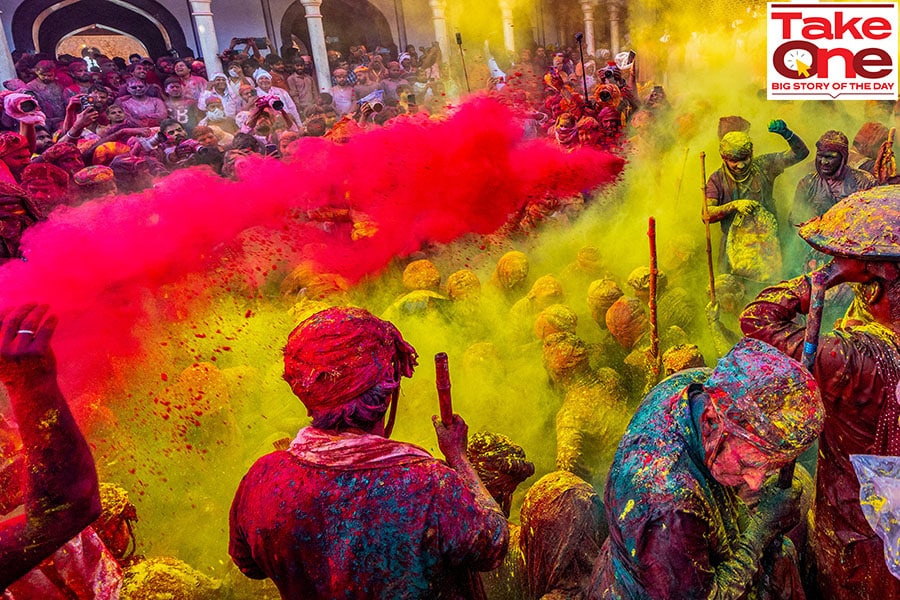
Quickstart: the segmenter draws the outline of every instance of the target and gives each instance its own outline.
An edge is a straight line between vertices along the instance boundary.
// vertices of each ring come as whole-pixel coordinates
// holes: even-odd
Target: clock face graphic
[[[813,56],[809,51],[802,49],[794,49],[787,53],[784,59],[785,66],[789,69],[795,71],[799,74],[807,77],[810,75],[808,70],[813,61]]]

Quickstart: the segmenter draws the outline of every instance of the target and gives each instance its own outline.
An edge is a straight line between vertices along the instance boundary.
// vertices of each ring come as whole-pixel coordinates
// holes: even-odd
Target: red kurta
[[[243,574],[255,578],[271,577],[285,599],[348,598],[421,599],[469,597],[462,583],[470,571],[496,568],[508,548],[508,527],[501,512],[479,504],[458,474],[417,447],[372,435],[328,432],[309,427],[302,429],[288,451],[274,452],[259,459],[241,482],[232,505],[230,555]]]
[[[860,486],[849,459],[849,454],[897,454],[897,409],[894,397],[900,360],[897,341],[889,331],[875,323],[821,334],[813,374],[820,387],[827,414],[819,448],[812,540],[818,571],[819,588],[825,598],[843,600],[900,598],[900,581],[891,576],[885,565],[882,543],[865,520],[859,501]],[[801,358],[805,327],[793,321],[797,315],[809,311],[810,285],[805,276],[765,289],[743,312],[740,325],[745,334],[771,344],[797,360]]]

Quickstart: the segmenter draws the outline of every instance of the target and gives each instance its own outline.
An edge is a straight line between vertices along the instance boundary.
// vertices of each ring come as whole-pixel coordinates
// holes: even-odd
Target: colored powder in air
[[[466,233],[492,233],[531,198],[574,195],[615,179],[624,165],[621,159],[592,150],[564,153],[543,140],[526,141],[510,110],[492,99],[474,98],[443,120],[401,121],[389,127],[354,136],[344,146],[314,138],[302,140],[292,164],[258,158],[240,165],[241,180],[232,182],[198,170],[177,172],[143,194],[99,200],[54,212],[47,221],[27,232],[23,244],[28,261],[7,263],[0,270],[5,306],[30,301],[49,303],[62,322],[53,342],[59,359],[61,383],[69,398],[98,389],[142,352],[164,323],[182,321],[210,301],[210,291],[222,287],[251,294],[274,272],[282,272],[301,259],[311,259],[322,271],[339,273],[353,282],[383,269],[392,258],[419,250],[423,242],[448,242]],[[350,221],[371,223],[368,236],[352,235],[353,225],[307,219],[310,214],[333,213],[345,208]]]

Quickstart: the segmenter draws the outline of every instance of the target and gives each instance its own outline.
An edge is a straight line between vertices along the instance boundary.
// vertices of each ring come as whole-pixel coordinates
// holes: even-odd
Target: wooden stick
[[[684,152],[681,171],[678,178],[676,192],[675,196],[674,205],[677,209],[681,190],[688,156],[689,152],[689,147],[684,147]]]
[[[659,334],[658,326],[657,303],[658,257],[657,257],[655,217],[649,217],[648,232],[650,251],[650,270],[649,293],[650,325],[651,323],[650,340],[651,345],[650,349],[654,361],[654,375],[658,378],[660,371]]]
[[[701,189],[703,201],[702,208],[702,214],[705,226],[706,248],[710,296],[710,302],[716,305],[715,280],[715,275],[713,263],[712,249],[709,218],[708,201],[706,195],[706,183],[705,152],[700,152],[701,172],[702,181],[701,182]]]
[[[446,353],[441,352],[435,355],[436,381],[440,410],[441,421],[445,426],[449,426],[453,421],[453,415],[451,393],[450,394],[451,386],[449,372],[448,357]]]

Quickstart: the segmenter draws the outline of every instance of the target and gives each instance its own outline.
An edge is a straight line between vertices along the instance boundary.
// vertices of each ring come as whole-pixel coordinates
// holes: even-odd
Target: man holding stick
[[[232,505],[230,555],[241,571],[250,578],[272,578],[284,599],[355,597],[393,599],[474,598],[471,571],[496,569],[506,552],[509,533],[505,516],[478,478],[466,455],[467,425],[457,414],[447,426],[434,417],[439,446],[447,459],[446,466],[421,448],[388,439],[393,419],[383,420],[399,393],[400,377],[411,377],[418,356],[393,325],[357,308],[331,308],[310,316],[290,334],[285,351],[285,379],[310,412],[312,425],[301,430],[288,449],[259,458],[241,482]]]
[[[859,484],[849,458],[853,454],[900,455],[900,407],[893,396],[900,376],[900,247],[894,233],[900,229],[900,186],[887,186],[854,193],[802,227],[799,235],[818,251],[837,258],[813,272],[766,289],[742,312],[741,327],[745,334],[770,343],[798,360],[805,350],[814,356],[812,371],[820,387],[826,411],[825,425],[819,444],[812,545],[816,561],[818,585],[823,597],[840,600],[900,597],[900,582],[889,574],[883,558],[883,544],[867,523],[859,503]],[[821,336],[817,344],[804,339],[804,326],[796,323],[795,318],[810,311],[813,287],[831,288],[843,282],[854,283],[856,298],[840,328]]]

